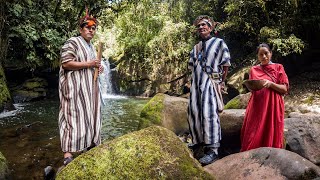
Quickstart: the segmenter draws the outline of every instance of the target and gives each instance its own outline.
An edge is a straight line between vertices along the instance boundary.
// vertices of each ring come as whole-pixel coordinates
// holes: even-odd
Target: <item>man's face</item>
[[[94,26],[86,26],[88,25],[84,26],[83,28],[80,28],[80,34],[87,42],[91,42],[89,41],[94,37],[96,30],[96,26],[92,25]]]
[[[199,21],[196,27],[197,27],[197,30],[199,34],[201,37],[201,38],[205,39],[205,38],[209,37],[212,30],[211,26],[210,28],[206,21],[202,20],[200,21]]]

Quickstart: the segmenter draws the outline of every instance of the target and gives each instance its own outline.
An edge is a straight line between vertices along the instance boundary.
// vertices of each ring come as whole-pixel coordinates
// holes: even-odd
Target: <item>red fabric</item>
[[[253,91],[248,104],[241,132],[241,140],[242,144],[241,151],[244,151],[261,147],[270,147],[281,148],[283,147],[284,115],[284,103],[283,96],[277,92],[272,89],[268,88],[264,88],[257,91]],[[270,64],[262,66],[253,66],[250,70],[250,75],[249,79],[266,79],[272,81],[272,78],[267,75],[262,69],[263,68],[267,73],[273,77],[277,84],[285,84],[289,89],[289,84],[287,76],[282,65],[280,64]]]

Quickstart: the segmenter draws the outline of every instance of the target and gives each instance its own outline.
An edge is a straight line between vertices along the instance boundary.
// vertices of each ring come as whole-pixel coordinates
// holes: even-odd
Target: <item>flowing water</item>
[[[1,114],[0,119],[0,150],[9,162],[9,168],[11,171],[12,179],[43,179],[43,169],[48,165],[52,166],[57,170],[62,164],[62,159],[63,155],[61,151],[60,146],[58,127],[58,112],[59,100],[47,100],[45,101],[41,101],[16,105],[18,109],[14,112]],[[110,96],[105,100],[106,104],[102,109],[102,140],[108,140],[136,130],[138,125],[140,112],[147,101],[147,99],[142,99],[130,97]]]
[[[61,152],[58,127],[58,117],[59,99],[53,100],[45,100],[29,103],[15,104],[17,110],[0,114],[0,152],[5,156],[9,163],[9,168],[11,172],[10,179],[43,179],[44,168],[50,165],[56,170],[62,165],[63,153]],[[119,96],[110,94],[112,91],[101,88],[103,94],[102,96],[105,103],[102,107],[102,140],[105,141],[133,131],[137,130],[138,123],[140,118],[140,112],[144,105],[147,103],[148,99]],[[105,87],[107,82],[101,80],[101,87]]]

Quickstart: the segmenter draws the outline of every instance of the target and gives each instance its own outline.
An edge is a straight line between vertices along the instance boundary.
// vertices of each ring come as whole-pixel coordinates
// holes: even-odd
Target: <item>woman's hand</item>
[[[278,84],[271,81],[265,79],[265,81],[263,85],[264,87],[272,89],[276,91],[281,94],[286,94],[288,89],[287,90],[287,86],[283,84]]]
[[[271,81],[265,79],[264,81],[265,81],[263,85],[263,87],[270,88],[274,83]]]

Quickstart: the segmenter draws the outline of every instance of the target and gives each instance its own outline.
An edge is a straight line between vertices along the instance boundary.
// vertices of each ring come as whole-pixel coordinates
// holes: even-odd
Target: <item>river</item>
[[[15,179],[43,179],[44,167],[51,165],[56,171],[62,164],[63,153],[61,153],[60,144],[58,129],[58,113],[59,101],[55,99],[53,100],[45,100],[34,102],[19,104],[15,104],[17,110],[0,114],[0,151],[5,156],[9,163],[9,168],[11,172],[10,178]],[[102,108],[102,140],[106,141],[111,139],[136,130],[138,125],[141,110],[148,100],[140,98],[117,96],[104,96],[106,103]]]

